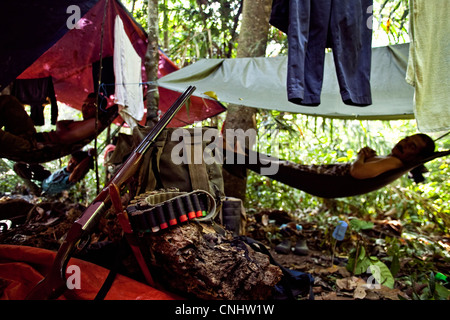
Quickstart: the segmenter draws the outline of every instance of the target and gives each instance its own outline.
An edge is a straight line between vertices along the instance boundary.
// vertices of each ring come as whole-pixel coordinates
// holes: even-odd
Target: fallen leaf
[[[269,223],[269,216],[267,214],[263,214],[262,218],[261,216],[261,221],[263,225],[263,226],[267,226]]]
[[[335,265],[332,266],[327,268],[315,268],[314,271],[315,274],[332,274],[338,271],[339,269],[339,267]]]
[[[332,286],[326,282],[324,281],[319,277],[314,277],[314,285],[316,286],[318,285],[329,290],[333,290]]]
[[[336,285],[337,285],[339,289],[344,290],[350,291],[353,290],[359,286],[361,286],[365,284],[365,281],[360,278],[353,276],[354,277],[349,277],[341,279],[337,279],[336,281]]]
[[[399,297],[399,295],[406,299],[409,299],[409,297],[403,292],[398,289],[392,289],[387,287],[383,285],[382,284],[380,289],[374,289],[370,291],[372,291],[379,295],[382,299],[383,298],[391,300],[400,300]]]
[[[353,297],[356,299],[363,299],[365,298],[367,294],[365,288],[364,290],[363,286],[357,286],[353,294]]]
[[[321,296],[316,297],[315,300],[354,300],[353,298],[349,298],[340,296],[338,296],[336,292],[331,292],[327,294],[325,294]]]
[[[347,267],[339,267],[338,272],[342,277],[347,278],[345,277],[350,277],[351,275],[351,273],[345,268]]]
[[[378,296],[376,293],[369,290],[370,291],[366,291],[366,295],[365,299],[368,300],[380,300],[379,294]]]

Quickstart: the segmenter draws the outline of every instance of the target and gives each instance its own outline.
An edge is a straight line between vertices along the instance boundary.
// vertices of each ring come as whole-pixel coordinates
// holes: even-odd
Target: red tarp
[[[0,289],[0,300],[23,300],[31,290],[50,270],[54,260],[56,253],[49,250],[26,246],[6,245],[0,245]],[[79,267],[81,278],[80,283],[81,289],[76,289],[68,290],[58,299],[63,300],[93,300],[97,294],[106,278],[108,276],[109,270],[94,264],[74,258],[69,259],[68,267],[75,265]],[[173,294],[161,291],[142,283],[118,274],[104,300],[180,300],[181,298]]]
[[[101,0],[79,20],[80,29],[71,29],[58,41],[20,75],[17,79],[28,79],[52,76],[57,100],[79,110],[87,94],[94,91],[94,87],[92,71],[92,64],[100,59],[102,24],[106,1]],[[114,23],[116,15],[120,16],[123,22],[125,30],[136,51],[144,63],[147,46],[147,36],[142,28],[136,23],[125,9],[116,1],[108,1],[104,29],[102,58],[112,57],[114,52]],[[224,106],[214,100],[193,96],[188,111],[183,107],[168,127],[181,127],[217,115],[225,110]],[[163,88],[159,88],[160,99],[159,108],[163,113],[168,109],[180,94],[174,91]],[[166,56],[160,52],[159,69],[159,78],[178,69],[178,67]],[[142,75],[143,83],[147,81],[143,64],[142,69]]]

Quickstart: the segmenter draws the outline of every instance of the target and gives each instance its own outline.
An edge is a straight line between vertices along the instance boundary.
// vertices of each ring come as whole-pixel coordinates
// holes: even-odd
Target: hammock
[[[73,153],[81,149],[90,142],[116,119],[118,115],[118,107],[115,105],[107,109],[107,111],[99,116],[98,127],[96,132],[85,138],[69,144],[46,144],[43,148],[27,152],[13,153],[15,154],[8,153],[6,154],[0,150],[0,157],[9,159],[10,160],[18,162],[33,163],[43,163],[55,160]]]
[[[247,156],[245,158],[245,162],[244,167],[261,175],[261,169],[270,167],[273,161],[278,161],[278,171],[272,175],[266,175],[268,177],[305,192],[312,195],[324,198],[334,198],[355,196],[371,192],[389,184],[413,169],[422,165],[427,162],[450,154],[450,150],[436,152],[431,155],[399,168],[388,171],[372,178],[364,179],[358,179],[354,178],[349,174],[342,175],[319,173],[315,170],[306,170],[306,166],[296,167],[294,163],[285,161],[254,151],[246,149]],[[249,159],[257,159],[256,163],[250,163]],[[231,166],[227,164],[223,167],[228,170]],[[229,171],[233,172],[232,167]]]

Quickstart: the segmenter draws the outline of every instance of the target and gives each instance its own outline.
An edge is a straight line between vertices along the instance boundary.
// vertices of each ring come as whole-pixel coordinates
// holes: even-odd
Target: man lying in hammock
[[[356,159],[353,163],[321,164],[300,164],[282,160],[250,150],[239,151],[239,144],[234,150],[226,143],[225,162],[223,166],[230,173],[240,176],[245,175],[245,171],[239,170],[244,167],[295,188],[317,196],[326,198],[347,197],[370,192],[387,185],[407,172],[423,164],[422,159],[436,157],[434,140],[424,134],[416,134],[403,139],[396,144],[388,156],[378,156],[373,149],[366,147],[360,150]],[[238,162],[234,161],[234,156]],[[241,160],[244,156],[245,161]],[[232,163],[237,163],[237,166]]]
[[[399,168],[413,161],[418,157],[425,157],[433,154],[435,147],[434,141],[426,134],[419,133],[411,136],[406,137],[398,142],[392,149],[390,154],[386,156],[378,156],[375,150],[367,146],[359,150],[356,160],[352,163],[326,164],[314,164],[310,165],[302,164],[298,164],[281,160],[258,153],[253,159],[250,154],[254,155],[254,151],[245,150],[245,154],[246,160],[252,165],[255,159],[258,158],[258,163],[261,159],[263,163],[267,160],[276,161],[280,164],[294,166],[306,166],[309,170],[324,174],[343,175],[349,174],[357,179],[365,179],[375,177],[387,171]],[[242,155],[244,152],[238,142],[234,151],[235,155]],[[226,149],[231,151],[230,144],[226,144]]]
[[[0,148],[2,154],[6,157],[10,154],[29,152],[43,148],[46,145],[61,145],[70,144],[87,138],[95,134],[96,126],[96,95],[92,93],[87,96],[82,107],[83,121],[64,120],[56,122],[56,129],[48,132],[37,133],[33,123],[30,117],[18,99],[13,96],[7,95],[0,96],[0,127],[5,129],[0,131]],[[105,112],[99,112],[99,122],[101,123],[114,108],[112,107]]]
[[[394,147],[389,155],[385,156],[378,156],[374,150],[368,147],[365,147],[360,150],[356,159],[350,166],[350,173],[354,178],[361,179],[365,179],[375,177],[384,172],[402,167],[414,160],[419,156],[424,157],[431,155],[435,149],[435,143],[430,137],[424,134],[414,134],[416,135],[409,136],[399,141]]]

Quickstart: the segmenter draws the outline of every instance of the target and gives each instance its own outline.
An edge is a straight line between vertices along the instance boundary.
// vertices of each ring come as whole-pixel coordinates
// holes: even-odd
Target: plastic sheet
[[[8,245],[0,245],[0,300],[23,300],[31,290],[47,273],[51,269],[56,252],[44,249],[26,246]],[[109,270],[94,264],[75,258],[70,258],[68,265],[68,271],[71,265],[78,267],[80,271],[80,289],[75,288],[67,291],[57,299],[62,300],[93,300],[97,294],[108,274]],[[105,298],[105,300],[179,300],[181,298],[174,294],[156,289],[145,284],[118,274],[111,288]],[[75,271],[68,276],[75,275]]]

